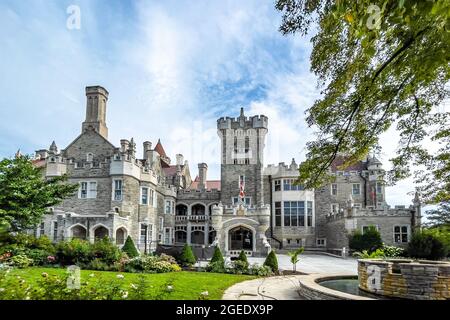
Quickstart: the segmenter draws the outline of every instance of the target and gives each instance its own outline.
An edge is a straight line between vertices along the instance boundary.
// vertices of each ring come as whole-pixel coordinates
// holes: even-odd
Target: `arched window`
[[[93,153],[87,153],[87,154],[86,158],[87,162],[92,162],[94,157]]]

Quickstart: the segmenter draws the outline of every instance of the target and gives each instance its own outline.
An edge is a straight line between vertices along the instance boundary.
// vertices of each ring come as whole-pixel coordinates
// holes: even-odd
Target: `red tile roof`
[[[175,165],[170,165],[172,166],[164,167],[162,168],[164,173],[165,173],[166,176],[173,176],[175,175],[177,170],[177,166]],[[183,167],[182,165],[181,168]]]
[[[37,160],[32,160],[33,167],[34,166],[38,168],[44,167],[46,163],[46,160],[44,159],[35,159]]]
[[[221,181],[219,180],[207,180],[206,182],[206,186],[207,190],[209,190],[214,189],[221,190]],[[189,189],[193,190],[197,190],[198,188],[199,181],[199,177],[197,176],[194,181],[193,180],[189,188]]]
[[[159,138],[158,141],[154,149],[156,151],[162,156],[168,157],[167,156],[163,147]]]

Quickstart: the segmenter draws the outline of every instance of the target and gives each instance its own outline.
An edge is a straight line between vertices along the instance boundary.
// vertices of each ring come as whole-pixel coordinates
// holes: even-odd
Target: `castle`
[[[109,91],[100,86],[86,87],[86,118],[82,125],[81,134],[63,150],[59,150],[54,141],[48,149],[37,150],[33,164],[41,168],[46,178],[67,174],[70,182],[79,185],[78,193],[52,209],[35,231],[38,236],[46,234],[55,242],[65,239],[78,238],[92,240],[108,236],[121,246],[129,234],[141,251],[150,252],[160,245],[169,246],[187,243],[200,246],[218,245],[227,256],[235,256],[243,249],[247,255],[264,256],[272,247],[283,248],[303,246],[308,250],[339,251],[348,246],[348,234],[357,229],[363,232],[370,226],[374,226],[380,231],[383,241],[390,245],[405,245],[410,237],[413,229],[420,226],[421,206],[416,196],[411,206],[390,208],[385,202],[385,187],[380,178],[383,172],[382,164],[373,156],[345,169],[340,169],[343,159],[338,157],[329,170],[337,177],[333,183],[316,190],[307,190],[294,183],[298,175],[298,166],[294,160],[288,165],[284,164],[264,166],[263,154],[269,121],[265,115],[246,117],[242,109],[239,118],[218,118],[217,129],[221,144],[221,181],[207,179],[207,163],[198,163],[198,174],[192,179],[188,162],[178,153],[173,164],[159,139],[154,148],[150,141],[143,142],[143,156],[137,157],[135,140],[122,139],[118,148],[109,141],[106,114]]]

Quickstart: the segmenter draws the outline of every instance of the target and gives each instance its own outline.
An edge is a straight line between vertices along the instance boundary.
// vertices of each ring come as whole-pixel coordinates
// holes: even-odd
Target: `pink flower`
[[[55,262],[56,258],[53,256],[48,256],[47,259],[49,262]]]

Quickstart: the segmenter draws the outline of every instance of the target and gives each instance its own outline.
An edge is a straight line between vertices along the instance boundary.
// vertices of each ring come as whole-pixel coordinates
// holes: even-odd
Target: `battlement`
[[[263,128],[268,129],[268,117],[264,115],[254,115],[256,116],[247,117],[243,116],[235,118],[229,117],[222,117],[217,120],[217,129],[249,129],[253,128],[254,129]]]
[[[285,164],[284,162],[280,162],[278,165],[270,164],[265,168],[264,169],[263,174],[266,175],[271,175],[274,177],[279,177],[292,176],[297,177],[298,175],[298,168],[299,168],[293,157],[291,164]]]

